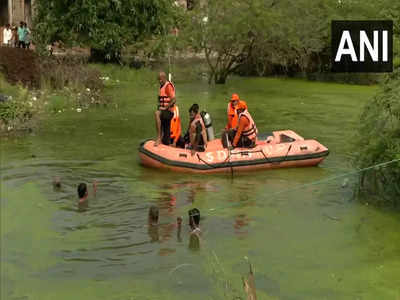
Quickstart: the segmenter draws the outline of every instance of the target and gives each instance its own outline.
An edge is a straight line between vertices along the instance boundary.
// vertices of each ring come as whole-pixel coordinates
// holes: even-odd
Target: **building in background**
[[[29,28],[32,24],[33,8],[35,0],[0,0],[0,26],[3,26],[8,23],[16,25],[21,21],[27,22]]]

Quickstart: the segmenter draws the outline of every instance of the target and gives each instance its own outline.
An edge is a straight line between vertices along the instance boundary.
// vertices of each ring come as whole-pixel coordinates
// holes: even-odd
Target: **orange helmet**
[[[230,102],[231,101],[239,101],[240,100],[239,95],[234,93],[235,94],[232,94]]]

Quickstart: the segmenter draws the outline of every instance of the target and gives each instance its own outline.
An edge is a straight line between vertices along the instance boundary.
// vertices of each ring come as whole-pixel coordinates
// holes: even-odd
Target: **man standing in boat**
[[[238,125],[237,129],[229,132],[229,137],[233,147],[252,148],[256,146],[258,130],[254,121],[247,109],[247,106],[243,103],[239,102],[237,106],[238,118]]]
[[[171,142],[171,131],[170,133],[171,125],[171,121],[174,115],[174,107],[176,102],[175,95],[175,88],[173,84],[167,80],[166,72],[159,72],[159,80],[160,86],[158,100],[158,107],[155,113],[156,126],[157,132],[157,138],[155,144],[156,147],[160,142],[168,146]]]

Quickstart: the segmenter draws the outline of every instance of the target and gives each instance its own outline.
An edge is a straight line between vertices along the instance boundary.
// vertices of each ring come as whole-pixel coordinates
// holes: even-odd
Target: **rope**
[[[198,157],[199,161],[203,162],[204,163],[211,168],[214,168],[212,169],[216,168],[216,167],[210,164],[201,158],[197,152],[196,155]]]
[[[327,182],[341,178],[346,177],[350,175],[354,175],[372,169],[389,165],[390,164],[400,161],[400,159],[395,159],[390,161],[381,163],[361,169],[354,171],[349,172],[334,176],[319,180],[309,183],[300,185],[292,189],[288,189],[284,190],[274,193],[274,195],[283,193],[287,191],[297,190],[302,188],[319,184]]]
[[[273,196],[282,194],[286,192],[289,192],[298,190],[303,188],[320,184],[332,181],[341,178],[346,177],[351,175],[355,175],[372,169],[381,167],[385,167],[396,162],[400,162],[400,159],[395,159],[393,160],[377,164],[364,168],[354,171],[348,172],[334,176],[304,184],[299,185],[293,188],[286,189],[273,193],[269,194],[269,196]],[[242,205],[242,203],[231,203],[233,204],[221,206],[217,208],[212,208],[208,210],[210,211],[214,211],[218,209],[220,209]]]

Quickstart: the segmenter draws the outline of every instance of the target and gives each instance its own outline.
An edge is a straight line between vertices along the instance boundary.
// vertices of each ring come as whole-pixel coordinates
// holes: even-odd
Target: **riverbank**
[[[68,110],[75,110],[79,112],[92,106],[107,105],[109,101],[104,95],[103,90],[106,85],[112,84],[112,79],[101,76],[100,72],[83,61],[78,57],[39,57],[32,51],[14,48],[0,47],[0,92],[1,96],[0,105],[0,134],[19,133],[25,131],[31,131],[38,127],[41,119],[47,119],[51,114],[64,112]]]

